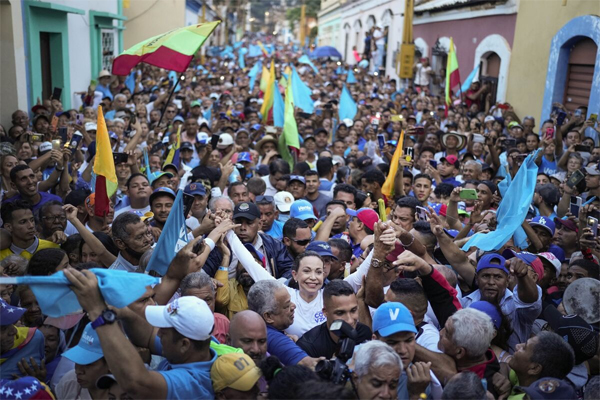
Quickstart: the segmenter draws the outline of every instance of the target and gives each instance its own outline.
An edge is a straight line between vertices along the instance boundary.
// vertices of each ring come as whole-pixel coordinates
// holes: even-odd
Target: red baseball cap
[[[451,164],[458,168],[458,163],[459,165],[458,158],[454,155],[449,155],[445,157],[443,157],[439,160],[442,161],[446,161]]]
[[[578,232],[578,228],[576,223],[573,220],[569,219],[563,219],[555,218],[554,221],[556,225],[561,225],[570,230],[576,232]]]
[[[346,209],[346,213],[351,216],[356,217],[368,227],[369,229],[374,230],[375,223],[379,221],[379,217],[377,213],[373,209],[369,208],[362,208],[358,210]]]

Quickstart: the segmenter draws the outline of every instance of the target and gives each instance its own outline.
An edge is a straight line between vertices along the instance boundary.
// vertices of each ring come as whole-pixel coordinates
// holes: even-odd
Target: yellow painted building
[[[535,117],[537,127],[541,126],[540,115],[544,120],[549,116],[552,102],[558,101],[564,104],[568,109],[573,110],[582,104],[589,107],[588,113],[598,113],[600,106],[600,35],[600,2],[596,0],[520,0],[508,78],[507,101],[512,105],[519,116],[531,115]]]

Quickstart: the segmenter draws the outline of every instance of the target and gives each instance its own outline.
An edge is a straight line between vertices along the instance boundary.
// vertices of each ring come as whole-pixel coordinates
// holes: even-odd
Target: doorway
[[[50,43],[52,34],[48,32],[40,32],[40,50],[41,72],[41,78],[42,96],[41,100],[47,99],[51,96],[53,87],[52,86],[52,77],[51,58]],[[36,101],[38,99],[33,99]]]

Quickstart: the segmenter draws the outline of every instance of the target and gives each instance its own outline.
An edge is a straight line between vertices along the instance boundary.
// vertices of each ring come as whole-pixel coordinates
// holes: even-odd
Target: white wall
[[[185,13],[185,26],[187,26],[194,25],[198,23],[198,14],[191,9],[187,7],[186,6]]]

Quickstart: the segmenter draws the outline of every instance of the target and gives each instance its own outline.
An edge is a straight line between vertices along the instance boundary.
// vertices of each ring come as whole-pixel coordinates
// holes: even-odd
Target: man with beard
[[[517,252],[516,257],[508,261],[500,255],[493,253],[484,255],[478,262],[476,272],[476,282],[479,289],[461,299],[463,308],[467,308],[471,303],[482,300],[499,305],[503,312],[511,321],[513,332],[508,341],[509,348],[514,351],[517,344],[526,342],[530,336],[532,325],[541,312],[542,306],[541,298],[542,292],[529,272],[529,263],[525,254]],[[518,283],[512,291],[507,288],[510,274],[515,276]]]
[[[125,212],[132,211],[138,212],[142,215],[150,211],[149,198],[152,192],[148,178],[143,174],[138,173],[134,174],[128,179],[126,184],[129,201],[129,205],[116,210],[115,217],[117,217]]]
[[[40,238],[48,240],[57,243],[63,243],[69,235],[77,233],[73,226],[67,223],[67,218],[63,208],[63,203],[56,201],[51,201],[44,204],[39,211],[39,221],[41,229]]]
[[[243,350],[245,354],[252,358],[257,365],[266,357],[267,351],[267,330],[266,325],[262,317],[255,312],[250,310],[244,310],[233,316],[230,323],[229,332],[227,336],[227,344],[231,346],[239,348]]]
[[[114,263],[108,268],[132,272],[143,272],[139,266],[140,259],[144,253],[149,250],[154,242],[151,232],[139,216],[131,212],[124,212],[115,219],[112,228],[112,236],[115,243],[119,250],[118,256]]]

